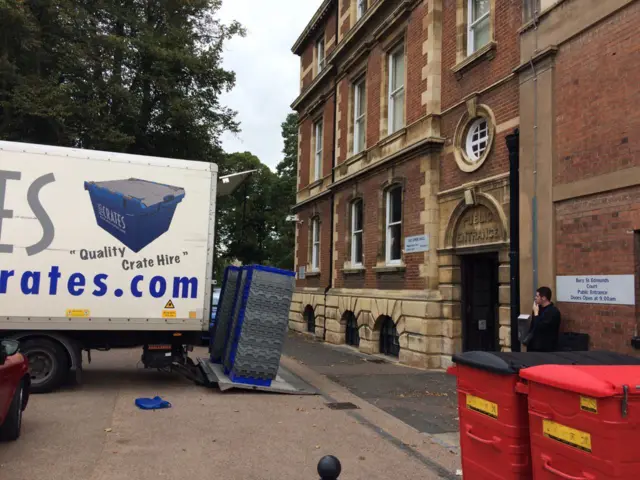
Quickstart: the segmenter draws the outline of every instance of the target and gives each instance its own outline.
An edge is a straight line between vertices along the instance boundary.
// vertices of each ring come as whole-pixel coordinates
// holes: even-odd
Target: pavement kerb
[[[423,463],[427,467],[442,478],[459,480],[455,472],[460,468],[459,449],[455,446],[450,446],[438,439],[419,431],[368,402],[309,367],[292,358],[282,355],[281,360],[281,365],[288,370],[316,388],[328,402],[349,402],[355,404],[360,409],[344,411],[359,423],[372,429],[392,444],[412,457]]]

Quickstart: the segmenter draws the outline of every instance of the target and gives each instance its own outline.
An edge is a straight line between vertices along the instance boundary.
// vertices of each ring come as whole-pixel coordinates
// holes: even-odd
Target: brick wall
[[[556,261],[557,275],[597,275],[636,274],[637,254],[634,250],[634,231],[640,230],[640,186],[607,193],[574,199],[556,204]],[[609,349],[622,352],[631,352],[630,339],[635,334],[636,324],[636,312],[634,306],[616,306],[570,303],[558,303],[563,319],[563,330],[589,333],[591,337],[591,346],[595,349]]]
[[[423,53],[423,44],[427,38],[427,31],[424,27],[424,18],[427,12],[426,2],[422,2],[412,13],[410,17],[407,29],[406,36],[407,51],[406,56],[407,60],[406,77],[406,124],[410,125],[426,114],[426,107],[422,105],[422,94],[426,89],[426,80],[422,81],[422,71],[427,61],[427,55]]]
[[[323,108],[323,117],[324,121],[323,128],[324,135],[323,142],[322,176],[323,177],[330,175],[333,168],[333,156],[335,121],[334,113],[335,109],[334,95],[331,95],[326,101]]]
[[[309,184],[310,174],[311,148],[311,142],[313,127],[313,122],[311,118],[307,117],[302,122],[300,126],[300,141],[301,155],[298,159],[299,181],[298,190],[301,190]]]
[[[377,45],[371,52],[368,59],[367,68],[367,76],[366,80],[367,84],[367,127],[366,144],[367,148],[374,146],[380,139],[380,125],[381,105],[380,101],[381,91],[381,81],[383,54],[382,49]]]
[[[346,78],[342,78],[338,84],[337,88],[339,92],[339,103],[340,119],[337,128],[337,145],[339,149],[339,155],[337,155],[336,163],[337,165],[343,163],[351,154],[348,147],[349,127],[352,122],[352,118],[353,114],[349,111],[349,101],[351,93],[351,86],[349,80]]]
[[[640,166],[640,138],[637,134],[640,130],[640,41],[637,35],[637,27],[640,23],[640,4],[636,2],[563,45],[556,58],[556,123],[557,161],[554,171],[554,183],[566,183],[634,166]]]
[[[333,44],[326,49],[326,53],[327,57],[334,51],[337,46],[337,13],[334,9],[329,15],[326,20],[325,39],[327,46],[333,37],[335,39]]]
[[[329,285],[330,277],[331,209],[331,201],[328,195],[321,199],[311,204],[305,206],[297,212],[298,218],[303,223],[298,223],[298,251],[296,261],[296,268],[298,272],[300,266],[305,266],[308,274],[311,261],[310,255],[311,223],[313,217],[318,216],[320,220],[320,276],[310,276],[302,280],[297,278],[296,286],[300,288],[325,288]]]
[[[314,50],[315,46],[312,41],[305,48],[302,54],[301,58],[302,72],[306,71],[312,64],[314,59]],[[313,74],[313,67],[302,77],[302,90],[306,89],[312,82],[314,77]]]
[[[338,216],[336,242],[337,255],[335,259],[338,276],[336,283],[336,288],[418,289],[426,288],[424,279],[419,276],[419,266],[423,261],[423,254],[406,255],[403,259],[407,269],[402,273],[376,273],[373,269],[378,262],[384,262],[384,204],[383,189],[388,183],[390,172],[385,169],[372,175],[359,179],[355,196],[362,198],[364,207],[363,230],[364,274],[345,275],[343,271],[344,265],[350,255],[348,240],[350,233],[349,204],[354,197],[354,184],[347,185],[336,194],[336,201]],[[403,210],[403,237],[424,234],[424,228],[420,223],[420,212],[424,203],[420,198],[420,188],[424,183],[425,176],[420,170],[420,159],[416,158],[393,167],[391,176],[404,183]]]
[[[348,15],[345,15],[351,7],[351,0],[341,0],[340,4],[339,13],[339,18],[345,16],[344,20],[340,23],[339,27],[340,33],[340,38],[341,40],[351,27],[350,18]]]
[[[640,88],[637,80],[640,76],[639,41],[636,32],[640,17],[640,4],[635,2],[563,44],[555,59],[555,98],[556,153],[554,157],[554,184],[568,183],[640,165],[640,139],[634,133],[640,131]],[[591,275],[640,274],[637,270],[640,253],[635,245],[639,238],[640,222],[640,187],[633,187],[564,201],[555,205],[556,245],[556,275]],[[561,303],[560,307],[563,317],[563,329],[589,333],[592,348],[613,350],[638,354],[629,346],[638,326],[636,307],[631,306]],[[636,298],[640,298],[640,292],[636,287]]]

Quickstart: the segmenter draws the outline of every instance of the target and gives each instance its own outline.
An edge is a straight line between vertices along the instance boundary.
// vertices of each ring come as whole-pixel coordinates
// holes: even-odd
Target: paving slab
[[[285,343],[284,354],[322,374],[346,388],[357,396],[364,399],[424,433],[436,435],[455,446],[460,443],[457,439],[458,421],[456,379],[442,371],[428,371],[402,366],[392,359],[385,359],[380,356],[363,354],[350,347],[331,345],[316,341],[311,337],[290,332]]]

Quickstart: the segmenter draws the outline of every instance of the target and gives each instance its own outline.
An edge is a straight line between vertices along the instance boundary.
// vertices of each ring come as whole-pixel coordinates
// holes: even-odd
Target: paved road
[[[453,479],[459,460],[455,454],[431,442],[393,417],[363,401],[358,412],[329,410],[326,396],[290,396],[250,393],[220,392],[199,387],[175,375],[143,370],[139,367],[139,350],[96,353],[85,373],[85,384],[51,394],[33,396],[25,413],[22,437],[15,443],[0,444],[0,479],[15,480],[137,480],[222,478],[232,480],[316,479],[316,463],[324,454],[336,454],[342,459],[344,480],[367,480],[395,478]],[[317,387],[338,399],[360,400],[341,391],[341,387],[291,360],[283,359],[295,365],[298,376],[312,378]],[[134,404],[135,397],[160,395],[174,404],[172,409],[154,412],[136,410]]]
[[[291,332],[288,336],[284,351],[285,354],[302,362],[306,365],[348,389],[355,394],[410,425],[422,432],[433,435],[451,445],[458,445],[458,422],[456,385],[455,378],[440,371],[426,372],[422,370],[404,367],[376,356],[363,355],[351,348],[344,346],[338,347],[315,341],[309,337]]]

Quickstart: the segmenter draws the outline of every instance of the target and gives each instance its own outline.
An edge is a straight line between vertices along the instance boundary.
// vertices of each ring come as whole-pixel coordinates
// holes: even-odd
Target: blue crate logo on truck
[[[98,226],[110,234],[134,252],[139,252],[169,230],[178,204],[185,198],[185,192],[183,188],[135,178],[97,182],[86,181],[83,186],[89,193]]]

